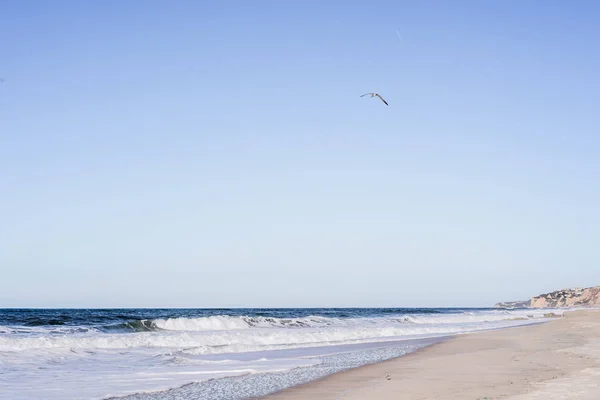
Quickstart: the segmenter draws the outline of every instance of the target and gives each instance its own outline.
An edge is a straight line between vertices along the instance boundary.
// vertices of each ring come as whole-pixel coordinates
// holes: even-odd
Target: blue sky
[[[485,306],[565,287],[600,285],[600,116],[599,3],[591,1],[453,1],[307,1],[298,2],[4,1],[0,21],[0,136],[0,307],[106,307],[471,306]],[[381,93],[391,106],[359,95],[372,90]]]

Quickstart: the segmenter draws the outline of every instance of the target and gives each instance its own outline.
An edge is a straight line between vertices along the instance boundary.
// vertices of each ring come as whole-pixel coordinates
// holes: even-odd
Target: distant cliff
[[[576,307],[600,307],[600,286],[595,286],[597,287],[564,289],[536,296],[526,301],[514,301],[497,303],[494,307],[499,308],[553,308]]]
[[[565,289],[533,297],[531,300],[531,308],[550,308],[573,307],[596,307],[600,306],[600,286],[596,287]]]

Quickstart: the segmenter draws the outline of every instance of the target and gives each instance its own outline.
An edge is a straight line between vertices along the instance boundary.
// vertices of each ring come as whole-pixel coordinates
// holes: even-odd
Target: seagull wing
[[[384,103],[389,106],[389,105],[384,98],[379,95],[380,94],[375,94],[375,96],[379,97],[383,102]]]
[[[366,93],[362,95],[359,97],[363,97],[367,95],[373,95],[373,93]]]

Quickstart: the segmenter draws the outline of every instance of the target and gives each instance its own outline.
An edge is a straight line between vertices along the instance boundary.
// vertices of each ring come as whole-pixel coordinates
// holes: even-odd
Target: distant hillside
[[[514,301],[497,303],[494,307],[499,308],[552,308],[575,307],[600,307],[600,286],[595,286],[597,287],[564,289],[532,297],[531,300],[523,301]]]
[[[536,308],[549,308],[572,307],[595,307],[600,306],[600,286],[585,288],[578,288],[566,289],[540,295],[532,298],[531,303],[531,307]]]

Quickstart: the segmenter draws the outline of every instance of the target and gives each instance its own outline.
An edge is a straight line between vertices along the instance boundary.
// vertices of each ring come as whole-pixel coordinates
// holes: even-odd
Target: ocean
[[[0,400],[95,400],[119,398],[125,400],[239,400],[258,397],[343,370],[400,356],[457,334],[503,328],[546,321],[545,313],[561,314],[560,310],[536,310],[530,309],[386,308],[300,309],[0,309]]]

